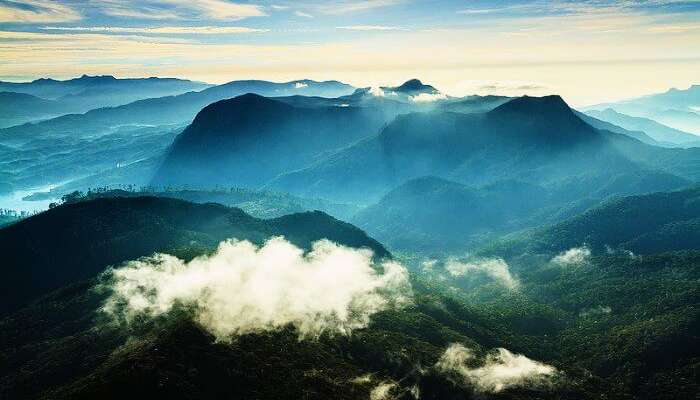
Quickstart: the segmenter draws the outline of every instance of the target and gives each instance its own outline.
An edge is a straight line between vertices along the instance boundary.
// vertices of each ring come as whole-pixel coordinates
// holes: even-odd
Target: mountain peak
[[[558,95],[548,95],[550,96],[537,97],[525,96],[519,97],[507,102],[491,111],[491,113],[509,113],[532,114],[537,114],[550,115],[562,113],[574,115],[567,103]]]
[[[72,81],[77,82],[98,82],[115,81],[118,79],[111,75],[100,75],[92,76],[85,74],[84,73],[81,77],[73,79]]]
[[[410,79],[401,85],[397,87],[393,88],[393,91],[403,93],[410,93],[408,94],[422,92],[433,93],[438,91],[434,87],[430,85],[426,85],[417,79]]]
[[[425,85],[418,79],[410,79],[398,87],[398,89],[413,90],[419,89],[423,87]]]
[[[557,95],[551,95],[542,97],[523,96],[507,102],[487,113],[490,118],[502,124],[513,124],[530,132],[530,139],[536,138],[544,143],[572,143],[572,141],[585,141],[599,137],[598,132],[579,118],[561,97]]]
[[[227,126],[235,126],[241,118],[247,120],[253,120],[262,115],[271,113],[275,115],[288,110],[292,107],[282,102],[252,93],[248,93],[236,97],[224,100],[218,101],[208,105],[199,112],[193,121],[192,126],[202,126],[210,128],[214,126],[222,127]]]

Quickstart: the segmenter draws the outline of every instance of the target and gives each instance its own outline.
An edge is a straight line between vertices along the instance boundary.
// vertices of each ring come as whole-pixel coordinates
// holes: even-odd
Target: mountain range
[[[0,211],[0,250],[4,255],[0,295],[0,399],[224,398],[239,399],[632,399],[693,399],[700,389],[697,374],[700,357],[700,236],[700,151],[690,133],[620,109],[576,112],[560,97],[449,96],[415,78],[397,86],[355,88],[336,81],[241,81],[123,104],[121,88],[142,86],[186,87],[197,82],[82,77],[68,82],[40,81],[13,87],[34,93],[6,93],[8,116],[32,122],[0,130],[0,200],[44,204],[48,208],[37,213]],[[693,88],[639,100],[655,112],[692,113]],[[101,98],[116,105],[46,120],[23,109],[46,109],[92,97],[98,106]]]
[[[542,185],[558,185],[573,180],[577,182],[579,193],[587,190],[586,183],[595,184],[619,175],[643,173],[652,168],[630,158],[608,139],[609,135],[622,136],[611,132],[599,131],[584,122],[557,95],[543,98],[522,97],[514,99],[484,113],[459,113],[438,111],[400,115],[379,133],[304,169],[284,174],[271,181],[268,187],[308,196],[326,197],[341,201],[371,202],[407,179],[430,175],[472,185],[485,184],[505,179],[514,179]],[[338,182],[333,186],[324,183],[332,181]],[[630,147],[642,143],[631,141]]]
[[[657,144],[669,146],[692,147],[697,147],[700,143],[700,136],[699,136],[666,126],[650,119],[639,117],[633,117],[617,112],[610,108],[601,111],[593,110],[588,112],[589,115],[627,129],[639,132],[643,132],[653,139]]]
[[[192,91],[198,91],[212,86],[204,83],[170,78],[156,78],[118,79],[112,76],[92,76],[84,75],[78,78],[63,81],[51,79],[41,79],[24,83],[0,82],[0,127],[6,127],[36,120],[49,118],[70,113],[81,113],[98,108],[122,105],[142,99],[176,95]]]
[[[698,114],[698,104],[700,104],[700,85],[691,85],[688,89],[682,89],[672,88],[665,92],[612,103],[605,103],[586,107],[584,111],[612,109],[620,113],[635,117],[645,117],[673,128],[698,135],[700,135],[700,114]]]

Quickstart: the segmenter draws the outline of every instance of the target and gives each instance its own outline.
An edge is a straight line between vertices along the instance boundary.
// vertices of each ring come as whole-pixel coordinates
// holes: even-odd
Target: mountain
[[[644,132],[635,130],[629,130],[600,119],[592,117],[591,115],[576,111],[576,115],[591,126],[599,130],[604,130],[615,133],[631,137],[643,143],[656,146],[669,147],[675,147],[678,146],[671,143],[660,143],[652,138]]]
[[[666,126],[650,119],[638,117],[633,117],[617,112],[610,108],[600,111],[592,110],[587,113],[592,116],[630,130],[641,131],[652,137],[656,141],[670,143],[687,147],[691,146],[696,147],[700,145],[700,136],[695,135],[676,129]]]
[[[618,112],[631,116],[648,118],[673,128],[687,132],[700,135],[700,116],[697,112],[697,108],[700,103],[700,85],[693,85],[686,89],[679,89],[673,88],[663,93],[654,94],[612,103],[599,104],[585,108],[584,111],[612,109]]]
[[[666,172],[691,181],[696,182],[700,179],[700,148],[696,147],[684,148],[664,148],[655,146],[651,146],[633,139],[625,136],[604,131],[600,131],[614,148],[630,160],[648,168]]]
[[[448,111],[467,113],[476,113],[487,112],[511,100],[513,98],[502,96],[487,95],[485,96],[472,95],[445,102],[441,106],[443,110]]]
[[[280,173],[301,168],[308,165],[317,157],[326,152],[346,146],[374,133],[386,122],[381,110],[352,107],[320,107],[316,108],[296,107],[281,101],[251,94],[214,103],[206,107],[197,115],[192,124],[176,138],[153,181],[155,185],[181,184],[185,183],[206,186],[221,184],[250,187],[257,187]]]
[[[92,108],[96,108],[114,103],[123,104],[144,98],[166,96],[204,89],[213,85],[193,81],[171,78],[133,78],[119,79],[109,75],[99,76],[82,75],[81,77],[63,81],[43,78],[30,82],[15,83],[11,82],[0,82],[0,92],[11,92],[28,94],[45,99],[58,100],[65,102],[98,101]]]
[[[549,96],[544,98],[525,97],[514,99],[485,113],[465,114],[438,111],[400,115],[377,135],[366,139],[304,169],[282,175],[270,182],[269,188],[314,197],[321,197],[343,202],[348,201],[370,204],[394,187],[412,178],[431,175],[470,185],[481,185],[505,179],[513,179],[540,185],[556,184],[572,178],[581,178],[583,182],[593,177],[591,184],[609,180],[611,176],[634,173],[647,169],[631,161],[609,142],[606,135],[579,119],[559,96]],[[578,186],[579,191],[591,190],[590,186]]]
[[[82,77],[64,81],[60,81],[49,79],[41,79],[30,82],[20,83],[0,82],[0,93],[5,92],[30,95],[45,100],[44,102],[34,101],[26,106],[21,113],[13,114],[12,120],[0,113],[0,127],[4,127],[57,116],[70,113],[79,113],[98,108],[122,105],[142,99],[176,95],[188,92],[201,90],[211,86],[200,82],[168,78],[154,78],[118,79],[112,76],[91,76],[83,75]],[[5,104],[5,99],[0,98],[0,104]]]
[[[3,266],[5,283],[0,314],[6,314],[48,292],[72,283],[93,277],[107,267],[158,252],[171,252],[188,248],[211,249],[227,238],[247,239],[258,243],[272,236],[282,235],[298,246],[307,247],[312,241],[325,238],[354,247],[369,247],[380,257],[388,254],[379,243],[369,238],[360,230],[320,212],[296,214],[265,220],[253,218],[239,209],[213,204],[196,204],[169,198],[144,197],[130,198],[119,197],[99,199],[68,204],[28,218],[0,230],[0,250],[6,257]]]
[[[389,100],[410,104],[431,103],[451,99],[430,85],[426,85],[417,79],[411,79],[396,87],[361,88],[356,90],[353,94],[354,97],[379,98],[385,98]]]
[[[515,230],[524,225],[522,220],[551,203],[550,194],[544,187],[512,181],[501,182],[481,187],[471,187],[434,177],[423,177],[410,180],[389,192],[377,203],[366,208],[354,216],[351,221],[394,249],[413,249],[462,248],[499,232]]]
[[[422,93],[433,94],[440,92],[430,85],[423,84],[420,80],[416,79],[411,79],[396,87],[392,87],[384,88],[383,89],[399,93],[402,93],[415,96]]]
[[[458,251],[466,247],[475,247],[496,237],[520,230],[559,222],[601,202],[615,195],[636,194],[659,190],[673,190],[685,187],[691,182],[667,174],[641,171],[637,174],[629,173],[604,177],[598,176],[542,186],[512,180],[498,181],[484,186],[469,186],[433,177],[423,177],[410,180],[389,192],[379,201],[356,214],[350,221],[393,249],[407,250]],[[584,187],[584,191],[579,191],[571,185]]]
[[[16,125],[32,120],[49,118],[64,113],[70,109],[67,105],[62,102],[44,99],[24,93],[8,92],[0,92],[0,128]]]

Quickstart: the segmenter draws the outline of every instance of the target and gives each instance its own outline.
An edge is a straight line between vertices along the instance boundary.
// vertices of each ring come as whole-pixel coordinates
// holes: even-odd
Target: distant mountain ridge
[[[201,82],[172,78],[159,78],[155,77],[143,78],[116,78],[110,75],[91,76],[85,74],[80,77],[66,80],[57,80],[49,78],[43,78],[28,82],[0,82],[0,91],[5,91],[30,94],[41,98],[53,100],[70,96],[76,96],[85,91],[99,88],[103,90],[117,90],[120,86],[134,90],[142,90],[146,89],[176,92],[183,92],[203,89],[212,85]]]
[[[135,78],[119,79],[112,76],[93,76],[83,75],[82,77],[63,81],[48,79],[40,79],[30,82],[20,83],[0,82],[0,92],[15,93],[12,98],[0,98],[0,127],[16,125],[27,122],[50,118],[70,113],[80,113],[103,107],[117,106],[148,98],[176,95],[192,91],[197,91],[213,86],[205,83],[171,78]],[[20,95],[30,95],[43,100],[43,102],[35,100],[32,104],[27,104],[22,113],[14,113],[7,111],[20,99]]]
[[[611,109],[634,117],[646,117],[673,128],[700,135],[700,114],[697,109],[700,105],[700,85],[692,85],[686,89],[680,89],[672,88],[665,92],[616,102],[599,104],[584,108],[584,111]]]
[[[601,110],[590,110],[588,114],[603,120],[620,126],[626,129],[642,131],[651,137],[656,141],[664,143],[670,143],[683,146],[700,146],[700,136],[695,135],[676,129],[669,127],[647,118],[629,116],[616,111],[611,108]]]

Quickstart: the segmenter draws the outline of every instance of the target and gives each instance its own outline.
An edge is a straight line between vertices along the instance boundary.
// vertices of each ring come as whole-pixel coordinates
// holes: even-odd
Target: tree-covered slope
[[[609,249],[621,249],[631,251],[635,254],[653,254],[667,251],[688,250],[696,250],[700,248],[700,232],[697,228],[700,217],[700,188],[694,187],[689,189],[670,192],[663,192],[615,198],[571,218],[549,227],[518,234],[512,242],[506,241],[501,245],[511,252],[524,251],[544,251],[557,252],[584,245],[589,246],[592,250],[603,253]]]
[[[393,248],[416,250],[465,248],[496,233],[517,229],[523,225],[525,219],[540,209],[552,203],[551,195],[545,188],[515,181],[506,181],[480,187],[471,187],[433,177],[425,177],[411,180],[391,191],[377,203],[361,211],[351,221],[366,230],[381,241]]]

